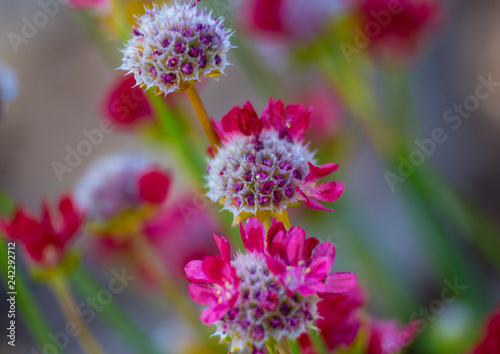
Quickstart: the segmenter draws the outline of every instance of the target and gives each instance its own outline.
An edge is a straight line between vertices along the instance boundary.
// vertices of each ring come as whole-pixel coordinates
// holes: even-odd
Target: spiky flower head
[[[299,227],[292,227],[287,231],[284,224],[275,219],[266,235],[265,229],[258,219],[252,217],[240,231],[246,252],[236,255],[232,260],[229,244],[225,238],[213,235],[221,253],[219,257],[207,257],[202,261],[191,261],[185,268],[187,278],[194,283],[189,286],[189,293],[193,300],[201,304],[208,305],[199,319],[206,324],[215,324],[217,328],[215,334],[219,335],[222,341],[230,341],[232,351],[248,348],[253,353],[264,353],[266,345],[284,338],[295,338],[311,329],[315,329],[315,323],[318,319],[317,306],[320,294],[346,292],[356,285],[356,276],[351,273],[328,273],[334,261],[335,255],[335,246],[328,242],[320,243],[316,238],[306,238],[304,230]]]
[[[105,157],[94,164],[81,179],[76,188],[76,197],[80,205],[87,209],[87,218],[91,223],[93,231],[100,234],[127,234],[134,231],[129,228],[138,225],[139,221],[149,216],[155,208],[163,203],[167,196],[170,184],[170,176],[147,155],[136,153],[120,153]]]
[[[137,26],[133,31],[133,36],[128,42],[124,51],[123,65],[119,68],[134,74],[137,84],[144,85],[148,89],[152,87],[166,95],[174,91],[183,91],[196,82],[208,76],[214,77],[224,72],[225,67],[229,64],[226,57],[228,51],[231,47],[229,39],[233,32],[224,28],[223,23],[223,18],[214,18],[206,9],[199,13],[196,8],[197,1],[184,3],[176,2],[172,5],[155,5],[150,9],[146,9],[145,14],[137,18]]]
[[[282,101],[270,98],[268,104],[260,118],[248,101],[243,108],[235,107],[218,123],[213,122],[221,140],[221,145],[215,155],[208,162],[209,171],[207,176],[209,190],[207,195],[213,202],[218,201],[235,216],[235,222],[255,215],[263,221],[269,214],[287,223],[286,208],[290,205],[296,205],[303,201],[311,209],[332,211],[316,201],[332,202],[339,198],[344,188],[343,184],[335,181],[316,184],[317,180],[330,174],[338,169],[338,165],[331,163],[316,168],[313,154],[304,143],[304,134],[308,126],[312,109],[306,110],[302,105],[289,105],[285,107]]]

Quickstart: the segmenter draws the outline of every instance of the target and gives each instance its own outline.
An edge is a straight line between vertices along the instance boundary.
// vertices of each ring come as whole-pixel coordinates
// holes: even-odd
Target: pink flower
[[[400,326],[396,320],[391,320],[385,321],[375,320],[370,323],[370,334],[367,352],[369,354],[390,354],[399,352],[402,349],[410,344],[413,340],[417,333],[418,328],[415,322],[411,322],[406,326],[402,328]]]
[[[259,118],[249,101],[241,108],[235,107],[218,122],[214,122],[214,126],[219,135],[222,143],[214,157],[209,160],[208,191],[207,196],[213,201],[220,201],[226,209],[234,214],[236,222],[252,216],[257,216],[262,220],[269,214],[287,222],[286,209],[289,205],[297,205],[301,200],[309,207],[316,210],[333,210],[323,206],[320,202],[332,202],[339,198],[345,186],[337,181],[317,183],[317,180],[330,174],[337,170],[339,166],[332,163],[317,167],[313,155],[303,143],[312,110],[299,105],[291,105],[285,106],[281,100],[276,101],[270,97],[267,107]]]
[[[439,22],[443,5],[439,1],[433,0],[414,1],[408,0],[403,0],[395,5],[389,0],[361,0],[357,12],[362,23],[361,27],[369,38],[369,47],[371,51],[375,56],[390,60],[396,63],[402,58],[408,57],[416,51],[422,42],[437,26]],[[370,35],[368,27],[370,22],[378,25],[376,34]]]
[[[132,74],[119,79],[106,98],[103,107],[104,115],[112,120],[116,123],[123,126],[127,126],[152,117],[153,113],[144,92],[140,87],[136,86],[136,82]]]
[[[363,293],[359,287],[355,287],[348,292],[340,294],[323,294],[320,296],[321,300],[318,305],[318,313],[321,317],[317,322],[318,327],[325,342],[328,349],[332,351],[339,347],[348,347],[355,339],[361,326],[359,311],[364,302]],[[309,335],[302,335],[299,341],[303,351],[309,351],[315,354],[314,348],[308,336]]]
[[[249,29],[265,35],[270,35],[274,34],[286,39],[294,40],[299,39],[306,39],[316,34],[330,21],[340,12],[345,8],[346,2],[338,0],[317,0],[313,1],[307,0],[249,0],[241,9],[239,16],[241,21]]]
[[[500,353],[500,307],[490,316],[488,320],[486,325],[485,332],[480,343],[473,349],[472,354],[485,354]]]
[[[191,261],[185,269],[188,280],[193,282],[189,288],[189,293],[194,301],[208,306],[202,313],[200,320],[207,324],[215,324],[217,328],[216,334],[231,341],[231,349],[247,347],[255,352],[262,350],[271,338],[278,340],[284,337],[295,338],[315,327],[316,322],[319,318],[317,313],[318,295],[333,293],[341,293],[351,290],[356,284],[356,276],[351,273],[329,273],[335,257],[335,247],[327,242],[320,243],[316,238],[306,238],[304,230],[298,227],[293,227],[287,231],[282,223],[274,219],[267,236],[263,226],[257,218],[251,218],[244,227],[240,224],[240,231],[246,252],[231,258],[229,244],[225,238],[213,235],[221,253],[219,257],[207,257],[202,261]]]
[[[77,10],[99,10],[104,9],[110,5],[109,0],[69,0],[68,2],[69,6]]]
[[[76,190],[77,201],[88,211],[88,218],[91,222],[106,223],[124,215],[131,216],[131,211],[140,211],[148,208],[160,206],[166,199],[170,186],[170,177],[167,172],[147,157],[141,154],[116,154],[102,159],[95,163],[83,177],[79,183]],[[120,225],[125,223],[115,222],[116,226],[120,227]]]
[[[83,221],[83,214],[75,205],[70,195],[63,195],[59,201],[58,205],[59,215],[55,220],[46,202],[42,202],[42,216],[38,219],[32,216],[21,207],[17,208],[12,219],[8,220],[5,219],[0,221],[0,226],[7,235],[9,240],[21,242],[24,246],[30,258],[40,266],[55,266],[59,264],[69,244],[76,235]]]

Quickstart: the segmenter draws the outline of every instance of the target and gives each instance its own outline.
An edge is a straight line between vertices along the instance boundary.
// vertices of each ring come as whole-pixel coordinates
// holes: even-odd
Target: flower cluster
[[[227,65],[226,53],[231,47],[229,39],[232,34],[230,30],[224,28],[222,18],[217,19],[205,10],[201,12],[196,11],[196,3],[187,2],[183,4],[175,2],[172,6],[165,5],[161,6],[155,5],[150,9],[146,9],[146,13],[138,18],[138,23],[131,38],[123,51],[124,55],[123,64],[120,68],[134,74],[136,80],[139,85],[144,85],[148,88],[154,87],[165,94],[186,89],[192,84],[207,76],[217,76],[222,73]]]
[[[119,234],[121,229],[126,230],[136,218],[147,216],[149,208],[161,205],[165,200],[169,190],[170,178],[168,174],[147,157],[141,154],[118,154],[104,158],[93,165],[79,183],[76,190],[76,197],[78,201],[88,212],[88,220],[97,225],[94,231],[104,231]]]
[[[317,180],[330,174],[337,170],[339,165],[332,163],[317,167],[313,155],[303,143],[304,137],[312,110],[306,110],[302,105],[291,105],[285,106],[281,100],[276,101],[271,98],[260,119],[248,101],[242,108],[234,108],[218,122],[213,122],[221,140],[221,145],[213,158],[209,160],[208,185],[209,190],[207,196],[213,201],[220,201],[228,211],[234,214],[236,222],[254,215],[262,219],[268,215],[273,215],[278,218],[286,219],[283,214],[288,205],[295,205],[302,201],[311,209],[332,211],[317,201],[332,202],[339,198],[344,188],[343,184],[333,181],[317,184]]]
[[[231,340],[231,351],[248,347],[255,353],[262,353],[268,341],[273,339],[278,341],[285,337],[296,338],[310,329],[316,328],[314,323],[318,320],[317,305],[321,294],[346,292],[356,285],[356,276],[351,273],[329,273],[335,257],[335,246],[327,242],[320,243],[317,239],[312,237],[306,238],[304,230],[299,227],[291,227],[288,231],[283,224],[275,219],[266,235],[265,229],[258,219],[252,217],[240,230],[246,253],[241,253],[231,259],[229,244],[224,237],[213,236],[222,255],[217,257],[207,257],[202,261],[192,261],[186,267],[187,278],[194,283],[189,286],[189,293],[193,300],[201,304],[210,305],[203,312],[200,318],[205,324],[215,324],[217,328],[216,334],[223,340]]]
[[[11,240],[21,242],[24,246],[30,258],[36,264],[43,267],[49,267],[56,266],[61,262],[69,243],[73,240],[81,226],[83,219],[83,213],[78,209],[73,201],[71,196],[65,195],[59,200],[58,209],[60,216],[54,219],[47,202],[42,202],[42,216],[38,219],[30,214],[23,207],[18,207],[11,220],[4,220],[0,221],[0,227]]]

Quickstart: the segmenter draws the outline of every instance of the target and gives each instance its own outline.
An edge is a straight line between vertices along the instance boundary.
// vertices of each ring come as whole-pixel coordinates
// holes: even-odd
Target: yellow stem
[[[195,85],[191,85],[185,90],[188,96],[202,126],[214,150],[217,151],[217,148],[220,144],[220,140],[211,122],[208,114],[194,86]]]
[[[73,322],[76,326],[75,332],[79,331],[77,337],[84,352],[91,354],[99,354],[104,353],[83,320],[78,313],[76,304],[70,289],[63,275],[57,275],[52,279],[51,286],[52,290],[60,306],[64,313],[66,318],[69,322]]]
[[[277,348],[280,354],[292,354],[292,352],[289,345],[287,337],[285,335],[278,343]]]

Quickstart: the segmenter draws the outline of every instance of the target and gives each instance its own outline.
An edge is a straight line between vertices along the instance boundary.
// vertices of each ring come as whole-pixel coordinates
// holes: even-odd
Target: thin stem
[[[174,280],[170,277],[164,269],[165,268],[143,236],[138,235],[138,236],[132,238],[132,256],[137,263],[146,268],[149,275],[152,275],[165,296],[173,306],[174,310],[176,311],[190,323],[199,326],[198,314],[187,300],[185,295],[179,291],[178,287]]]
[[[280,354],[292,354],[291,348],[290,348],[287,337],[285,336],[278,342],[277,347],[278,350]]]
[[[92,354],[97,354],[104,353],[83,320],[78,313],[76,304],[70,289],[64,276],[58,274],[53,277],[50,284],[53,292],[59,303],[68,321],[76,324],[76,328],[79,332],[78,338],[83,351]]]
[[[220,140],[214,128],[213,127],[207,112],[194,86],[195,85],[190,85],[186,92],[196,113],[203,128],[213,148],[217,151],[217,146],[220,145]]]

